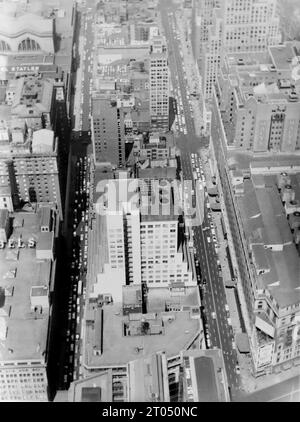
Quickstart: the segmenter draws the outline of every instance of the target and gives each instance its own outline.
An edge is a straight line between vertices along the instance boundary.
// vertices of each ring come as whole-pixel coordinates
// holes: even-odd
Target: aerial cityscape
[[[300,0],[0,0],[0,402],[61,402],[146,403],[253,402],[300,402]]]

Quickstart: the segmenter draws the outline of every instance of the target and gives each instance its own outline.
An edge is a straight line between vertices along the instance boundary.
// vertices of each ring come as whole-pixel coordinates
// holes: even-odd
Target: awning
[[[235,338],[237,347],[240,353],[248,353],[250,352],[250,348],[248,336],[246,333],[237,333]]]
[[[216,187],[210,187],[206,189],[208,190],[207,191],[208,195],[213,196],[214,196],[218,195],[218,191]]]
[[[268,319],[264,314],[259,314],[261,315],[256,315],[255,324],[256,327],[274,339],[275,329],[271,324]]]
[[[214,211],[221,211],[221,205],[218,203],[214,202],[212,203],[211,204],[211,209]]]
[[[234,281],[230,279],[229,279],[225,281],[225,286],[229,288],[237,287],[236,286],[236,281]]]

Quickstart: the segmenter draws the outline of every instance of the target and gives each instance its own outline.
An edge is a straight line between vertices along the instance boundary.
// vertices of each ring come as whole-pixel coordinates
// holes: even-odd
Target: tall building
[[[53,19],[44,17],[37,14],[27,13],[15,16],[17,15],[6,14],[5,10],[0,12],[0,35],[1,39],[0,44],[0,52],[3,54],[22,54],[27,53],[34,54],[49,53],[54,54],[53,29]],[[1,9],[4,9],[4,4]]]
[[[201,63],[201,74],[203,82],[203,88],[205,99],[211,98],[212,94],[212,88],[216,80],[217,74],[225,53],[244,52],[256,52],[265,51],[269,45],[277,45],[281,40],[281,36],[279,30],[279,18],[277,15],[276,0],[246,0],[242,2],[235,0],[227,0],[219,3],[221,4],[213,9],[212,24],[208,25],[207,32],[203,33],[204,44],[202,52],[203,55]]]
[[[0,144],[1,155],[0,159],[1,175],[0,184],[10,187],[12,200],[16,208],[22,202],[47,202],[57,205],[62,219],[63,214],[66,183],[66,167],[68,154],[69,132],[64,90],[61,83],[57,84],[47,79],[43,80],[34,76],[28,76],[11,81],[6,90],[6,103],[0,110],[2,120],[0,129],[2,134]]]
[[[0,3],[0,54],[0,85],[7,85],[9,80],[22,75],[37,75],[63,82],[65,90],[66,104],[69,111],[72,78],[71,74],[72,48],[75,38],[75,31],[77,15],[76,2],[67,3],[62,0],[58,0],[54,3],[46,0],[42,2],[35,0],[19,0],[13,1],[5,0]]]
[[[289,42],[284,45],[276,46],[270,46],[267,53],[230,53],[225,57],[216,86],[217,93],[220,103],[227,141],[230,148],[245,151],[252,151],[256,153],[277,152],[293,152],[300,151],[300,91],[298,71],[299,67],[297,52],[294,47],[293,43]]]
[[[56,260],[54,246],[59,231],[59,220],[56,211],[47,207],[42,207],[36,212],[20,212],[8,215],[8,210],[0,210],[0,345],[0,401],[48,401],[48,377],[47,368],[49,353],[49,340],[52,324],[51,316],[52,312],[52,300],[55,283],[55,270]]]
[[[114,301],[121,301],[123,285],[144,283],[148,288],[166,288],[171,290],[180,287],[183,291],[187,288],[195,285],[193,265],[190,256],[190,252],[184,240],[179,236],[179,216],[174,207],[174,192],[170,192],[170,198],[165,186],[165,194],[159,194],[159,180],[156,187],[151,185],[153,205],[150,203],[148,183],[137,179],[112,179],[99,184],[98,189],[107,193],[99,197],[96,204],[96,225],[100,230],[99,235],[95,232],[91,242],[98,241],[96,238],[102,233],[103,250],[102,262],[91,263],[90,271],[97,280],[94,285],[93,295],[104,294],[112,294]]]
[[[124,121],[124,115],[122,107],[118,107],[117,100],[107,97],[103,97],[99,98],[93,98],[92,103],[92,122],[91,126],[92,132],[92,139],[94,159],[96,163],[111,163],[112,166],[121,167],[125,165],[125,144]]]
[[[194,0],[193,4],[192,25],[192,42],[193,54],[196,61],[202,56],[204,44],[208,41],[208,29],[211,24],[212,26],[213,16],[213,10],[218,4],[217,0]]]
[[[151,126],[152,130],[165,131],[169,131],[169,75],[168,58],[165,41],[164,37],[161,36],[152,38],[152,44],[150,49],[149,66],[150,105],[150,112]]]
[[[271,154],[257,154],[250,152],[234,151],[228,144],[225,126],[220,109],[221,98],[217,95],[213,95],[211,149],[214,164],[214,169],[220,195],[220,202],[228,237],[228,243],[237,278],[237,290],[242,308],[243,317],[249,340],[253,364],[253,373],[257,376],[275,372],[299,364],[300,358],[299,320],[300,316],[300,262],[298,249],[300,239],[298,222],[300,206],[299,187],[299,155],[294,150],[290,153],[271,150]],[[279,114],[279,118],[274,120],[275,131],[269,131],[269,138],[274,143],[277,135],[281,138],[282,125],[286,119],[289,126],[291,117],[287,116],[289,102],[287,93],[286,102],[276,101],[277,95],[273,96],[273,109]],[[291,130],[291,140],[297,131]],[[299,116],[294,123],[299,125]],[[264,117],[257,116],[259,122]],[[279,102],[281,109],[276,111]]]

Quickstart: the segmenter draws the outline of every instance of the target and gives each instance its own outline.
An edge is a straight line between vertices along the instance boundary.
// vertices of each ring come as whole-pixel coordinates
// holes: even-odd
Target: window
[[[36,51],[41,49],[39,44],[34,40],[29,38],[27,38],[21,42],[18,47],[18,50],[21,51]]]
[[[0,50],[1,52],[10,51],[11,49],[8,43],[2,40],[0,40]]]

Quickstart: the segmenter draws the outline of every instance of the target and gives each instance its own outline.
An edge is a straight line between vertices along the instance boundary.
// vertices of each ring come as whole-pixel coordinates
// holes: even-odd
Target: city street
[[[196,257],[199,261],[201,270],[202,279],[205,283],[205,292],[202,292],[204,311],[208,329],[210,347],[217,347],[222,349],[226,368],[228,383],[231,390],[231,394],[233,401],[240,393],[241,383],[237,368],[237,358],[236,351],[233,347],[233,342],[234,338],[228,311],[225,306],[227,304],[225,290],[222,279],[219,275],[217,262],[218,258],[216,253],[214,244],[211,240],[209,232],[203,229],[210,226],[210,212],[207,207],[207,199],[205,199],[204,209],[205,213],[203,225],[194,227],[194,244],[196,248]],[[182,67],[182,59],[180,53],[180,44],[172,27],[173,17],[169,15],[174,8],[170,9],[167,2],[161,2],[160,7],[162,15],[162,21],[168,45],[169,55],[169,64],[171,71],[172,85],[179,88],[183,107],[187,131],[187,135],[180,134],[176,139],[176,143],[181,152],[181,162],[183,177],[186,180],[193,180],[193,172],[190,154],[199,152],[203,148],[207,146],[205,138],[196,137],[194,122],[190,112],[190,106],[186,89],[187,85],[186,79]]]
[[[72,380],[80,377],[82,323],[86,284],[87,244],[88,230],[90,158],[88,158],[91,150],[90,137],[90,125],[92,65],[93,46],[94,4],[92,0],[88,0],[85,5],[80,5],[78,10],[79,32],[76,41],[79,45],[76,61],[80,64],[76,68],[76,85],[73,94],[73,109],[71,110],[73,127],[69,161],[66,213],[65,218],[66,253],[67,257],[66,267],[67,289],[66,307],[64,311],[64,340],[61,345],[60,362],[59,388],[67,388]]]

